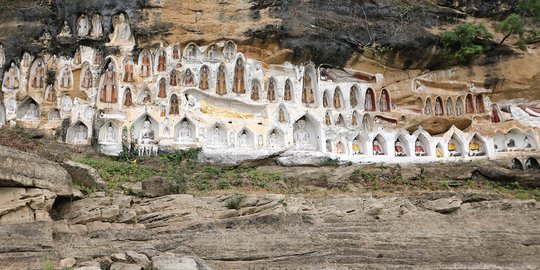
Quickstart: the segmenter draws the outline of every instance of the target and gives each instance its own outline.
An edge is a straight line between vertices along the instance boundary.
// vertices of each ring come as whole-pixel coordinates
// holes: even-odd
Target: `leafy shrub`
[[[490,40],[493,36],[492,35],[483,24],[463,23],[457,25],[454,31],[447,31],[442,33],[441,38],[443,46],[454,50],[454,57],[460,62],[466,62],[475,56],[480,55],[490,49]]]
[[[225,203],[225,207],[226,207],[229,209],[236,209],[236,210],[240,209],[240,205],[243,200],[244,200],[246,196],[243,194],[236,193],[236,194],[229,198]]]

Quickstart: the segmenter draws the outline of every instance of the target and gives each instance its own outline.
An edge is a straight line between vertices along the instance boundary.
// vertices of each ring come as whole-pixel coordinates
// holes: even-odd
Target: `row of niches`
[[[485,99],[483,94],[472,95],[471,93],[463,96],[456,96],[446,97],[446,101],[443,101],[443,97],[439,96],[434,97],[428,96],[424,98],[418,98],[416,103],[418,107],[423,108],[423,114],[427,116],[435,115],[436,116],[461,116],[467,114],[483,114],[487,112],[485,105]],[[498,108],[496,104],[492,104],[493,113],[498,116]],[[500,116],[498,120],[500,123]]]

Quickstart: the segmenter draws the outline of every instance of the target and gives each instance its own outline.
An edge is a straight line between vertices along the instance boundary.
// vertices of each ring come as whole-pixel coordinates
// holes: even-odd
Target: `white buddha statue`
[[[179,136],[179,141],[188,141],[192,139],[192,132],[188,125],[188,123],[185,119],[184,121],[182,121],[180,125]]]
[[[215,126],[214,129],[211,139],[211,143],[215,145],[220,144],[222,144],[224,141],[222,137],[222,133],[220,128],[219,126]]]
[[[90,25],[88,17],[87,18],[86,14],[82,14],[79,18],[78,21],[78,25],[77,34],[79,37],[83,37],[88,35],[90,29]]]
[[[14,90],[19,88],[20,81],[19,78],[19,73],[15,63],[12,62],[8,71],[8,72],[5,73],[3,82],[3,86],[5,89]]]
[[[114,31],[111,37],[110,38],[112,44],[121,44],[130,42],[132,38],[132,33],[130,25],[126,18],[124,14],[120,14],[118,17],[118,21],[114,27]]]
[[[95,13],[92,17],[92,29],[91,34],[93,38],[101,37],[102,33],[103,35],[102,16],[99,14]]]
[[[29,120],[38,120],[39,118],[39,113],[37,109],[37,107],[35,103],[30,103],[28,108],[24,116],[24,119]]]
[[[269,144],[270,148],[275,149],[273,148],[277,148],[278,145],[276,144],[278,143],[277,140],[277,136],[276,132],[272,132],[269,137]]]
[[[139,140],[138,139],[139,144],[154,144],[156,143],[155,138],[155,133],[154,131],[151,127],[151,123],[149,120],[145,120],[143,126],[143,128],[140,133]]]
[[[315,144],[314,146],[311,141],[310,134],[306,129],[306,121],[304,120],[299,120],[297,124],[297,128],[295,131],[294,137],[295,141],[296,147],[299,150],[313,151],[316,150]]]
[[[87,133],[84,126],[83,125],[79,125],[77,128],[77,130],[73,140],[74,140],[73,143],[76,144],[82,144],[86,143],[87,139]]]
[[[67,21],[68,20],[64,20],[62,28],[59,34],[58,33],[58,37],[62,37],[69,38],[72,36],[71,29]]]
[[[116,142],[116,136],[114,132],[114,129],[112,125],[110,125],[107,127],[107,131],[106,133],[104,142],[111,143]]]
[[[249,146],[248,143],[248,136],[247,131],[246,133],[245,131],[241,133],[239,142],[239,146],[242,148],[247,148]]]

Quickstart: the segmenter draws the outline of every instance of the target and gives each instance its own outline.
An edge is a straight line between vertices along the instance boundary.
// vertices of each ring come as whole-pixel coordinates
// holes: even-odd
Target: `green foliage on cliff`
[[[454,50],[453,56],[457,62],[465,62],[471,59],[472,57],[480,55],[490,49],[490,41],[493,37],[492,35],[483,24],[464,23],[457,25],[454,31],[447,31],[442,33],[441,40],[444,47]]]
[[[521,40],[524,32],[524,22],[521,16],[517,14],[511,14],[496,27],[497,31],[505,34],[505,37],[501,40],[500,44],[502,45],[508,37],[509,37],[514,34],[516,34],[520,36],[520,40]]]
[[[525,16],[532,17],[536,22],[540,22],[540,0],[522,0],[518,2],[518,6],[517,7],[520,12]]]

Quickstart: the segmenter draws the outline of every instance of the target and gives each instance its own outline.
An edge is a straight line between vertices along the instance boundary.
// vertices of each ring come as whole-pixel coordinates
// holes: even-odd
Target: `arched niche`
[[[459,156],[463,156],[464,152],[464,147],[462,142],[456,134],[454,133],[449,139],[447,143],[447,149],[449,153],[450,156],[455,157]]]
[[[237,53],[237,47],[235,43],[231,41],[227,41],[225,44],[222,52],[224,56],[227,60],[233,60],[235,57]]]
[[[205,56],[208,61],[214,61],[218,59],[218,57],[222,54],[218,51],[217,46],[218,45],[213,44],[209,46],[205,53]]]
[[[329,139],[328,138],[325,142],[325,148],[327,153],[331,153],[334,152],[334,146],[332,145],[332,141]]]
[[[320,127],[317,121],[311,116],[306,114],[300,118],[294,123],[293,128],[293,134],[295,149],[302,151],[316,151],[320,149]]]
[[[357,128],[360,124],[362,122],[360,117],[357,111],[355,110],[354,110],[351,116],[350,126],[353,128]]]
[[[533,132],[531,131],[525,132],[519,129],[515,128],[506,133],[505,139],[506,151],[525,150],[533,150],[537,149],[537,143]]]
[[[276,100],[276,89],[277,83],[276,85],[276,80],[274,77],[270,77],[268,81],[267,91],[266,96],[267,100],[272,102]]]
[[[68,95],[66,95],[61,98],[61,106],[63,111],[66,112],[72,112],[73,102],[70,96]]]
[[[89,130],[87,126],[83,123],[81,121],[77,121],[67,129],[66,142],[67,143],[78,145],[84,145],[89,143]]]
[[[30,89],[40,90],[44,90],[46,86],[47,68],[46,64],[45,63],[42,58],[36,58],[32,64],[30,71],[29,80],[28,84]]]
[[[175,126],[174,131],[174,137],[177,138],[177,142],[180,143],[192,143],[196,141],[196,125],[189,118],[185,117]]]
[[[227,75],[226,66],[222,63],[221,63],[218,68],[216,79],[216,94],[220,96],[226,95],[227,93]]]
[[[181,57],[181,53],[180,46],[178,45],[174,45],[172,49],[172,59],[175,60],[179,60]]]
[[[152,73],[152,63],[151,56],[150,52],[146,49],[144,49],[139,55],[138,61],[139,65],[139,73],[140,77],[144,78],[148,78],[151,77]]]
[[[278,114],[277,119],[279,123],[285,124],[289,122],[289,116],[285,105],[284,104],[280,104],[278,108]]]
[[[343,95],[340,88],[338,87],[337,86],[334,92],[332,105],[333,104],[334,109],[342,109],[344,106],[344,102]]]
[[[512,169],[519,170],[524,170],[524,167],[520,160],[516,158],[513,158],[512,161]]]
[[[15,90],[19,89],[21,81],[20,72],[19,68],[17,66],[14,61],[12,61],[9,68],[5,73],[4,71],[4,75],[2,83],[3,90]]]
[[[371,131],[373,128],[373,118],[368,114],[364,114],[363,118],[362,119],[362,129],[365,131]]]
[[[261,84],[259,80],[257,79],[253,79],[251,83],[250,98],[254,101],[259,101],[262,89],[261,88]]]
[[[186,46],[183,54],[185,59],[188,60],[195,60],[199,59],[201,53],[199,48],[196,44],[192,43],[191,43]]]
[[[432,115],[433,110],[432,107],[432,102],[430,97],[427,97],[425,101],[424,109],[423,112],[424,110],[424,115],[428,116]]]
[[[469,156],[485,156],[487,153],[487,148],[485,140],[482,138],[477,134],[475,134],[470,140],[468,144],[469,151]]]
[[[291,82],[290,79],[287,79],[285,82],[284,89],[283,100],[286,101],[292,101],[294,96],[293,91],[293,87]]]
[[[323,108],[330,108],[332,103],[331,104],[329,91],[327,88],[325,91],[324,89],[323,96]]]
[[[179,108],[180,104],[178,97],[176,94],[172,94],[169,101],[169,105],[168,112],[169,110],[169,115],[178,115],[180,110]]]
[[[335,153],[339,155],[344,155],[348,154],[347,152],[347,148],[346,146],[347,144],[340,140],[338,140],[335,145]]]
[[[454,114],[454,109],[453,102],[451,97],[447,97],[449,98],[446,101],[445,107],[446,111],[446,115],[449,116],[455,115]]]
[[[178,86],[179,79],[178,78],[178,72],[176,68],[173,68],[170,73],[169,76],[169,85],[170,87],[174,87]]]
[[[463,115],[464,111],[464,108],[463,101],[462,97],[458,97],[456,101],[456,105],[455,110],[456,108],[456,116],[460,116]]]
[[[61,118],[60,111],[57,109],[53,109],[48,113],[47,117],[49,121],[57,121],[61,120]]]
[[[130,88],[128,87],[127,86],[124,90],[122,97],[122,104],[124,108],[131,107],[133,104],[133,94]]]
[[[387,155],[388,153],[387,145],[386,141],[383,136],[381,136],[380,134],[376,136],[375,137],[372,142],[372,149],[373,155]]]
[[[101,73],[101,77],[99,85],[99,101],[103,103],[116,103],[118,99],[118,72],[116,64],[114,59],[108,57],[105,62],[104,68]]]
[[[191,70],[192,69],[187,68],[184,73],[183,76],[183,85],[188,87],[190,86],[192,87],[196,85],[196,80],[194,74]]]
[[[505,132],[504,134],[501,130],[497,131],[493,137],[494,145],[494,150],[497,152],[505,151]]]
[[[137,102],[143,104],[148,104],[153,102],[155,98],[155,96],[148,86],[144,86],[139,93],[137,98]]]
[[[80,73],[80,87],[87,90],[94,87],[94,77],[93,73],[91,69],[91,66],[89,62],[84,62],[82,66],[82,69]]]
[[[391,100],[389,92],[385,89],[382,89],[380,97],[380,105],[379,107],[381,112],[390,112],[391,110]]]
[[[445,151],[443,145],[441,143],[437,143],[435,150],[435,154],[436,158],[443,158],[445,154],[444,155]]]
[[[254,142],[255,137],[252,131],[251,132],[248,128],[244,128],[238,133],[237,137],[238,135],[237,141],[238,139],[238,148],[250,149],[254,147]]]
[[[302,103],[306,105],[307,106],[315,105],[315,99],[317,91],[317,79],[316,72],[315,68],[311,65],[310,65],[305,68],[303,77],[302,82]]]
[[[122,81],[126,83],[131,83],[135,81],[135,65],[131,57],[126,57],[126,58],[123,62],[123,72]]]
[[[473,97],[471,94],[468,94],[466,97],[465,101],[466,101],[465,107],[466,109],[466,114],[474,114],[475,112],[475,107]]]
[[[168,62],[167,61],[167,55],[166,51],[162,48],[160,48],[156,50],[155,55],[154,66],[154,70],[158,73],[167,71]]]
[[[239,56],[236,61],[234,70],[233,87],[233,92],[237,94],[243,94],[246,92],[245,81],[245,61],[242,56]]]
[[[215,147],[226,147],[227,145],[227,130],[222,123],[216,123],[209,127],[207,132],[208,134],[207,136],[209,145]]]
[[[100,127],[98,135],[98,142],[101,144],[119,144],[121,140],[121,139],[120,131],[117,125],[112,122],[109,121]]]
[[[336,126],[345,128],[346,126],[345,120],[342,114],[340,112],[336,118],[335,124]]]
[[[32,98],[28,96],[26,97],[25,97],[17,108],[16,114],[18,119],[28,120],[33,121],[38,121],[40,118],[41,113],[40,112],[40,105]]]
[[[483,95],[479,94],[481,95],[477,95],[475,98],[476,112],[479,113],[485,113],[484,99]]]
[[[398,157],[402,157],[411,156],[411,152],[409,146],[409,142],[407,138],[402,134],[399,134],[395,140],[394,143],[394,155]]]
[[[431,145],[430,141],[427,137],[427,136],[422,133],[420,133],[417,137],[415,141],[414,147],[415,156],[432,156],[430,145]]]
[[[540,165],[537,159],[532,157],[529,157],[525,162],[525,168],[528,170],[540,170]]]
[[[281,129],[277,128],[272,128],[268,134],[268,148],[273,149],[281,149],[285,147],[286,146],[285,141],[285,135],[283,131]]]
[[[157,84],[157,98],[164,99],[165,99],[170,96],[170,88],[168,83],[165,77],[161,77],[158,81]]]
[[[331,126],[333,123],[332,115],[332,111],[330,110],[326,110],[324,118],[324,122],[325,126]]]
[[[137,144],[156,144],[159,139],[159,123],[151,116],[147,114],[142,114],[133,124],[132,139],[136,140]]]
[[[207,65],[203,65],[200,69],[199,82],[199,89],[204,90],[208,90],[209,88],[209,78],[210,73],[209,68]]]
[[[500,112],[498,106],[496,104],[492,104],[491,106],[490,113],[491,111],[490,119],[492,123],[500,123],[501,121]]]
[[[442,98],[439,96],[437,96],[435,102],[435,107],[434,111],[436,116],[443,116],[444,114],[444,108]]]
[[[355,85],[351,87],[350,92],[350,107],[354,109],[358,107],[360,98],[360,92],[358,86]]]
[[[73,84],[74,80],[73,78],[73,74],[69,65],[64,65],[58,73],[57,79],[57,83],[56,84],[58,88],[64,91],[67,91],[73,88]]]
[[[44,98],[45,102],[50,103],[56,103],[58,96],[57,98],[57,94],[56,90],[53,85],[47,85],[47,86],[44,93]]]
[[[364,100],[364,110],[367,111],[376,111],[376,103],[375,101],[376,99],[374,90],[372,88],[368,88],[365,93]]]
[[[352,141],[351,146],[351,154],[354,155],[364,155],[367,148],[367,141],[365,137],[361,135],[357,135]]]

